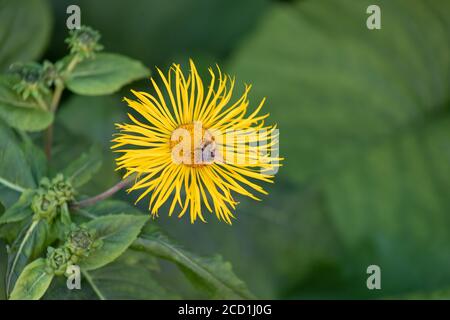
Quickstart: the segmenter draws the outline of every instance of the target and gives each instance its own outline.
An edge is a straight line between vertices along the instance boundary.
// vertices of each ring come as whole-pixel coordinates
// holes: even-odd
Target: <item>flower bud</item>
[[[35,215],[35,219],[45,219],[50,222],[55,216],[57,212],[57,202],[55,197],[39,190],[38,192],[33,198],[31,203],[31,207]]]
[[[56,275],[64,275],[66,271],[68,266],[72,264],[72,255],[69,249],[65,247],[61,247],[56,249],[49,247],[47,251],[47,267]]]
[[[91,231],[84,227],[80,227],[76,226],[77,227],[73,227],[68,237],[66,244],[69,249],[77,256],[82,257],[87,257],[91,251],[97,248],[102,244],[100,239],[95,240],[95,232]]]
[[[29,63],[25,64],[15,64],[11,66],[10,71],[19,77],[19,81],[13,85],[13,89],[25,100],[30,96],[39,97],[46,94],[50,92],[43,78],[44,72],[43,68],[40,64],[34,63]]]
[[[83,26],[79,29],[75,29],[70,31],[69,36],[66,41],[69,45],[70,53],[79,55],[82,59],[91,57],[98,51],[102,50],[103,46],[98,43],[101,37],[99,32],[87,26]]]

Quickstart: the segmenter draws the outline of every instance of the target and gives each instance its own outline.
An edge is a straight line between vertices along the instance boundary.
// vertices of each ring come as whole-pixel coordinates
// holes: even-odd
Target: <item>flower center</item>
[[[175,163],[182,164],[192,167],[197,167],[211,164],[214,160],[216,152],[214,136],[198,122],[193,122],[195,123],[181,125],[173,131],[170,143],[170,147],[172,151],[172,159]]]

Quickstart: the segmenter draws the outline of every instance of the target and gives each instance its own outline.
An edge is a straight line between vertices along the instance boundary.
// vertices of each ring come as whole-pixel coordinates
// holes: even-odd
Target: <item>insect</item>
[[[202,145],[201,149],[202,159],[201,158],[202,163],[210,163],[214,161],[216,154],[216,144],[214,140],[215,139],[212,139],[207,141]]]
[[[216,157],[216,143],[214,137],[208,136],[209,137],[205,137],[203,142],[201,143],[199,148],[196,148],[195,153],[195,163],[198,164],[206,164],[214,162],[214,161]]]

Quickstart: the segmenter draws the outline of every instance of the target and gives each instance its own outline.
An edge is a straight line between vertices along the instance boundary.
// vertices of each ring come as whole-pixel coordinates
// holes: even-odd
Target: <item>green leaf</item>
[[[125,212],[128,214],[139,215],[145,215],[141,211],[134,206],[125,201],[117,200],[111,199],[113,200],[106,200],[98,202],[86,209],[91,216],[98,217],[110,214],[119,214]]]
[[[24,101],[12,88],[13,82],[12,77],[6,76],[0,76],[0,117],[11,126],[17,129],[27,131],[40,131],[48,127],[53,121],[53,113],[43,110],[35,100],[31,97]]]
[[[27,134],[23,133],[20,134],[22,142],[21,145],[24,155],[25,159],[28,163],[35,181],[38,182],[44,177],[48,176],[47,160],[43,149],[38,147]]]
[[[31,189],[37,187],[37,182],[34,177],[33,173],[31,169],[30,161],[22,147],[22,143],[17,135],[1,121],[0,122],[0,184],[16,192],[23,192],[27,187]],[[2,199],[7,206],[8,204],[2,196]],[[3,196],[4,192],[0,194]]]
[[[95,238],[102,241],[101,247],[92,252],[88,257],[80,262],[80,267],[84,270],[92,270],[97,269],[113,261],[123,253],[137,237],[149,217],[141,215],[119,214],[114,215],[108,215],[97,218],[87,223],[86,226],[89,229],[95,230]]]
[[[68,165],[66,169],[62,172],[67,179],[70,179],[74,188],[79,188],[90,180],[94,174],[98,171],[101,166],[102,162],[102,158],[99,149],[95,147],[91,147],[89,152],[81,154],[78,158]]]
[[[127,57],[116,54],[108,53],[99,53],[92,59],[86,59],[77,65],[66,81],[67,87],[72,91],[78,94],[85,95],[104,95],[113,93],[117,91],[125,85],[133,81],[140,79],[149,75],[149,70],[140,62]]]
[[[39,300],[43,296],[50,285],[53,278],[53,274],[47,273],[46,268],[46,259],[40,258],[27,265],[19,277],[13,290],[10,297],[11,300]]]
[[[47,238],[49,227],[48,223],[43,220],[36,220],[27,224],[12,244],[8,254],[8,267],[6,281],[7,292],[11,292],[18,278],[28,263],[42,254],[47,245]]]
[[[367,266],[376,262],[383,269],[383,295],[395,294],[410,290],[430,290],[450,281],[448,247],[450,236],[445,226],[449,225],[450,155],[449,151],[450,117],[449,93],[450,47],[449,17],[444,13],[450,10],[448,1],[416,1],[377,1],[382,10],[382,29],[371,31],[365,27],[365,11],[371,1],[302,1],[288,6],[275,4],[251,39],[235,54],[231,70],[244,81],[253,82],[254,97],[268,96],[266,111],[271,113],[271,121],[279,125],[282,156],[287,158],[279,174],[288,176],[299,186],[317,190],[317,204],[329,218],[345,251],[341,269],[356,283],[363,283]]]
[[[31,203],[36,191],[27,189],[21,195],[18,201],[4,212],[0,217],[0,225],[3,224],[17,222],[21,221],[32,216],[33,212],[31,208]]]
[[[52,23],[52,15],[47,1],[43,0],[0,0],[0,43],[2,44],[0,48],[0,71],[6,70],[13,62],[33,60],[39,57],[43,51],[49,39]]]
[[[133,244],[132,248],[144,251],[158,257],[172,262],[178,265],[192,283],[209,291],[214,299],[250,299],[254,297],[249,291],[244,283],[235,275],[229,262],[223,261],[222,257],[218,255],[211,257],[200,257],[182,248],[157,229],[149,225],[145,228],[140,236]]]
[[[67,290],[66,279],[62,277],[55,279],[52,283],[44,298],[49,300],[74,299],[86,300],[91,299],[121,300],[136,299],[142,300],[149,299],[169,299],[177,297],[165,290],[155,279],[159,268],[156,259],[147,254],[128,250],[113,262],[102,268],[82,273],[81,284],[81,290]]]

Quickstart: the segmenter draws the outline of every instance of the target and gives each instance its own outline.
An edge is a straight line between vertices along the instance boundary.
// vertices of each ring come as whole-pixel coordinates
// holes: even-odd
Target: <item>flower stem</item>
[[[56,80],[55,84],[55,88],[52,99],[49,111],[53,113],[57,111],[61,98],[63,92],[65,88],[64,84],[64,80],[67,75],[71,73],[80,60],[76,54],[68,64],[66,69],[59,79]],[[45,137],[45,149],[47,160],[51,160],[51,152],[53,141],[53,124],[51,124],[47,129]]]
[[[101,193],[93,197],[74,203],[71,204],[71,208],[76,209],[86,207],[93,205],[98,202],[108,198],[114,195],[115,193],[119,191],[133,182],[135,178],[134,176],[131,176],[127,178],[123,180],[122,180],[112,187]]]

